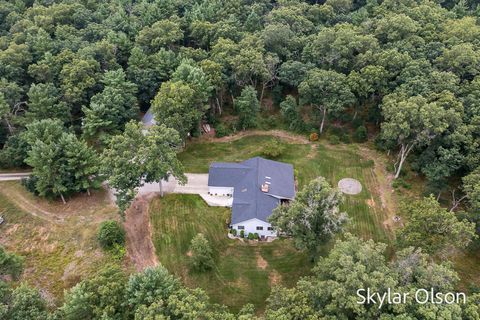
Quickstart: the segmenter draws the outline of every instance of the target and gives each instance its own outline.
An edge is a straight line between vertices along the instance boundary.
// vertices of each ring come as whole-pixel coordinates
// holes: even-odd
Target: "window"
[[[257,225],[256,230],[263,230],[263,226],[258,226]]]
[[[240,230],[244,230],[244,226],[238,226],[237,229]]]
[[[273,227],[268,227],[269,232],[270,231],[273,231],[274,230]]]

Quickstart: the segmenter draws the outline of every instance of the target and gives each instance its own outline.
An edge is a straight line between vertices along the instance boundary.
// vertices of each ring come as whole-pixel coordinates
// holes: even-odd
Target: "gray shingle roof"
[[[231,163],[215,162],[211,164],[209,171],[209,178],[208,185],[220,187],[234,187],[232,210],[232,224],[255,218],[268,222],[268,218],[271,214],[273,209],[279,205],[281,199],[293,199],[295,194],[293,166],[290,164],[269,160],[259,157],[255,157],[239,163]],[[263,192],[260,187],[264,184],[268,184],[268,192]]]

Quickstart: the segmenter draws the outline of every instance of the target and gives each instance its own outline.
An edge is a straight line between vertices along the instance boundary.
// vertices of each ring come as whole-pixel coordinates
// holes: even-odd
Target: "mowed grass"
[[[203,288],[208,294],[212,302],[226,305],[236,312],[247,303],[255,304],[257,311],[262,311],[264,307],[272,285],[280,284],[288,286],[294,285],[300,276],[307,274],[312,265],[306,254],[295,249],[290,240],[280,240],[269,243],[245,243],[227,238],[227,222],[231,214],[230,209],[219,207],[208,207],[198,195],[172,195],[153,199],[150,205],[150,215],[153,233],[153,240],[159,260],[169,271],[182,278],[186,285],[193,288],[198,287]],[[203,233],[209,241],[214,251],[215,261],[215,269],[208,272],[200,273],[192,271],[189,265],[189,258],[188,253],[191,240],[198,233]]]
[[[282,239],[269,243],[245,243],[227,238],[227,227],[231,212],[230,208],[208,207],[200,197],[193,195],[167,195],[166,197],[153,199],[150,206],[150,212],[154,244],[160,261],[172,272],[182,278],[186,285],[205,289],[212,301],[229,306],[234,311],[238,311],[245,303],[253,303],[259,312],[263,310],[268,296],[273,285],[293,286],[301,276],[307,275],[313,266],[307,254],[296,249],[290,239]],[[339,180],[348,177],[358,179],[364,188],[360,194],[353,196],[346,196],[342,209],[348,213],[350,220],[347,226],[348,231],[367,239],[371,238],[389,243],[392,236],[383,226],[383,222],[386,218],[377,191],[377,175],[374,169],[374,163],[360,156],[355,145],[332,146],[320,143],[310,144],[291,143],[281,140],[284,150],[276,160],[294,164],[299,189],[316,177],[323,176],[333,185],[337,186]],[[198,173],[207,173],[210,163],[216,161],[242,161],[255,156],[263,156],[266,143],[274,137],[268,136],[250,136],[229,142],[215,142],[197,141],[189,144],[184,152],[180,153],[179,157],[185,167],[185,172]],[[215,269],[204,274],[193,272],[189,266],[188,252],[191,239],[199,232],[204,233],[212,245],[215,257]],[[330,243],[321,252],[326,255]]]
[[[346,211],[351,219],[347,229],[351,232],[366,239],[372,239],[379,241],[390,242],[392,235],[383,227],[383,223],[387,218],[378,194],[378,180],[373,161],[362,158],[356,150],[357,145],[347,145],[333,146],[321,143],[311,144],[293,144],[282,141],[285,150],[276,160],[293,164],[298,181],[298,186],[300,190],[305,184],[319,176],[324,176],[335,188],[341,178],[353,178],[359,180],[363,186],[362,193],[352,196],[346,195],[342,210]],[[179,157],[185,167],[186,172],[207,173],[210,163],[216,161],[239,162],[255,156],[263,156],[264,145],[274,137],[266,136],[250,136],[229,142],[197,142],[189,144],[184,152],[180,153]]]

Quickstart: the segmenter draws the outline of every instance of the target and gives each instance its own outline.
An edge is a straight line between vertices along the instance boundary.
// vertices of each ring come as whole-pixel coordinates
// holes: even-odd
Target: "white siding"
[[[209,186],[209,193],[212,195],[224,196],[229,195],[233,195],[233,192],[234,188],[230,187],[217,187]]]
[[[236,224],[232,224],[232,228],[237,230],[237,235],[239,235],[241,230],[242,229],[238,229],[238,226],[244,226],[245,237],[246,236],[250,233],[258,233],[260,237],[261,236],[277,236],[276,231],[272,230],[268,230],[268,227],[271,227],[271,224],[267,222],[255,218],[253,219],[247,220]],[[263,230],[256,230],[257,226],[259,227],[263,227]]]

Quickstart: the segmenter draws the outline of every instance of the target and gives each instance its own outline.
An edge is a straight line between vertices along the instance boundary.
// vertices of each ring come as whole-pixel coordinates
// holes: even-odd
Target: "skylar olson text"
[[[356,293],[358,298],[357,300],[357,304],[377,304],[379,310],[383,305],[390,304],[404,304],[413,300],[415,302],[419,304],[466,304],[466,297],[465,293],[455,292],[456,293],[450,292],[445,293],[439,292],[435,292],[433,288],[429,290],[425,289],[418,289],[413,294],[408,292],[395,292],[388,288],[386,292],[376,292],[368,288],[366,289],[358,289]]]

